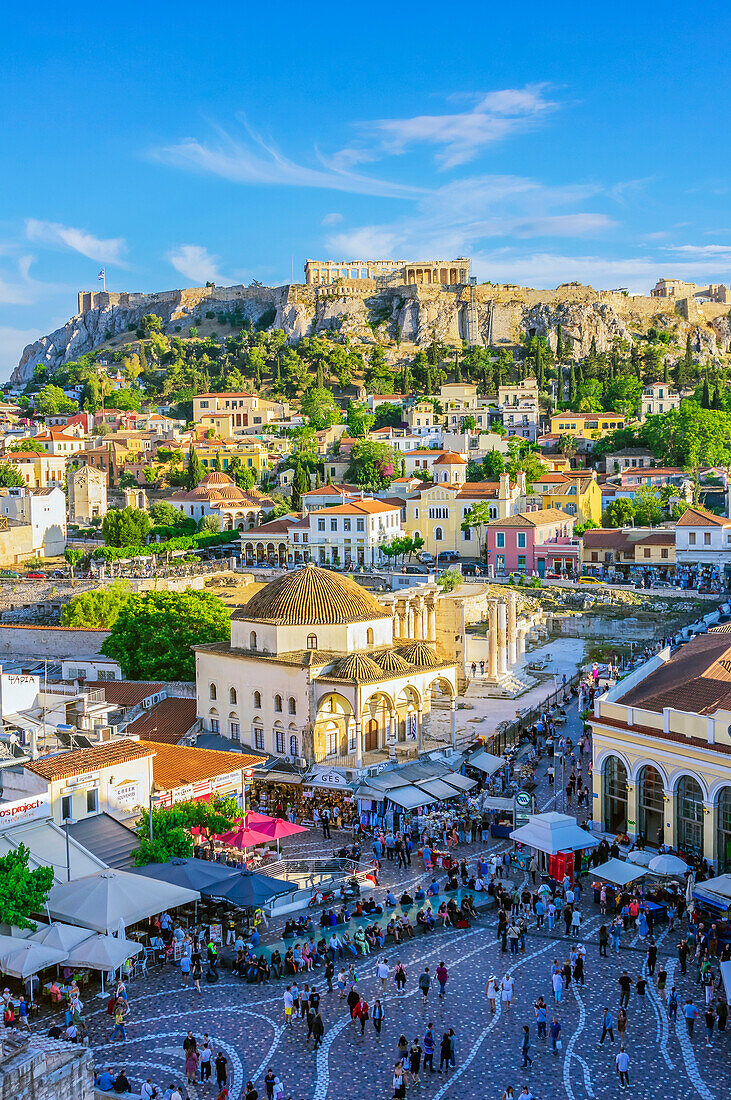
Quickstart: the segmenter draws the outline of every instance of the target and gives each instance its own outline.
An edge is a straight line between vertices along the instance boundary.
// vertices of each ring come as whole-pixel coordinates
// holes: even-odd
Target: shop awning
[[[477,781],[467,777],[458,772],[449,772],[439,777],[444,781],[464,792],[470,791],[473,787],[477,785]]]
[[[720,970],[725,992],[727,1003],[731,1004],[731,961],[722,961],[720,964]]]
[[[495,756],[489,753],[486,750],[482,749],[477,751],[474,755],[468,758],[466,762],[471,766],[476,768],[489,776],[500,770],[506,763],[504,758]]]
[[[198,892],[125,871],[105,870],[96,874],[53,886],[45,907],[52,918],[104,933],[119,931],[120,924],[126,927],[155,914],[198,900],[200,896]]]
[[[21,843],[30,849],[29,865],[32,870],[45,865],[52,867],[56,884],[68,882],[68,873],[66,839],[65,833],[50,818],[7,829],[0,833],[0,855],[4,855],[11,851],[17,850]],[[68,851],[71,879],[76,879],[104,869],[107,865],[69,835]]]
[[[355,792],[355,797],[358,799],[370,799],[376,801],[382,801],[386,794],[381,790],[378,790],[368,785],[361,785]]]
[[[546,854],[556,854],[560,852],[581,850],[597,846],[601,841],[577,825],[575,817],[551,811],[546,813],[531,815],[528,823],[511,832],[510,839],[522,843]]]
[[[388,799],[403,809],[414,809],[434,803],[437,799],[426,792],[414,786],[409,785],[404,787],[400,787],[388,792]]]
[[[397,788],[410,786],[409,780],[402,777],[400,773],[394,772],[389,773],[382,773],[368,777],[368,785],[384,792],[390,791]]]
[[[614,858],[612,858],[605,863],[591,870],[592,879],[607,881],[622,886],[626,885],[646,875],[646,868]]]
[[[422,781],[417,785],[421,789],[441,800],[445,800],[460,796],[464,792],[450,785],[439,778]]]

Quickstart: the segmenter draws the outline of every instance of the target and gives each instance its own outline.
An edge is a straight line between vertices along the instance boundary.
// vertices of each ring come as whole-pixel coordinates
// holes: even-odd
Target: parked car
[[[583,576],[578,578],[577,583],[582,584],[598,585],[605,586],[606,582],[598,578],[591,576]]]
[[[33,571],[26,574],[26,579],[47,579],[47,574],[42,572],[37,571]]]
[[[428,572],[428,570],[426,567],[414,565],[407,565],[403,568],[402,572],[411,575],[417,574],[422,575]]]
[[[439,554],[439,562],[460,562],[460,555],[455,551],[444,551]]]
[[[419,561],[425,564],[433,564],[435,559],[431,553],[421,551],[417,556]]]
[[[0,579],[20,579],[20,574],[12,570],[0,570]]]

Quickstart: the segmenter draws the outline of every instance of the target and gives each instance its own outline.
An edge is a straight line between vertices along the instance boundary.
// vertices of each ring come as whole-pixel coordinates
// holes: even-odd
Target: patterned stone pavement
[[[265,1100],[264,1076],[270,1066],[283,1082],[285,1100],[370,1100],[392,1096],[392,1074],[400,1034],[422,1041],[427,1023],[433,1022],[438,1067],[440,1038],[451,1026],[456,1034],[456,1069],[424,1075],[406,1093],[429,1100],[500,1099],[509,1084],[518,1098],[525,1081],[539,1100],[601,1098],[626,1092],[642,1100],[698,1097],[719,1100],[731,1094],[730,1031],[716,1032],[708,1049],[702,1015],[703,990],[695,981],[695,968],[690,964],[686,978],[677,973],[676,934],[657,927],[658,959],[668,961],[668,987],[677,982],[680,1005],[691,995],[700,1009],[691,1042],[682,1019],[672,1024],[650,981],[644,1003],[633,991],[625,1043],[630,1060],[630,1090],[621,1090],[614,1065],[619,1042],[599,1044],[603,1007],[609,1005],[615,1017],[619,1004],[618,975],[625,968],[634,981],[646,965],[644,945],[631,933],[624,938],[619,957],[599,958],[597,935],[600,920],[597,907],[584,894],[582,940],[587,950],[585,985],[567,990],[555,1011],[562,1025],[562,1048],[556,1057],[537,1037],[532,1004],[542,994],[552,1017],[551,963],[569,957],[570,943],[562,934],[536,932],[533,920],[523,955],[503,954],[495,934],[496,917],[491,912],[467,930],[448,930],[414,938],[402,947],[384,951],[391,966],[400,958],[409,974],[405,994],[400,998],[390,977],[384,994],[375,973],[375,956],[357,961],[358,987],[370,1004],[380,995],[386,1012],[380,1037],[369,1020],[363,1038],[336,992],[328,995],[320,967],[313,975],[319,990],[326,1037],[317,1053],[305,1041],[307,1026],[301,1021],[285,1028],[282,998],[284,981],[253,987],[225,972],[217,986],[202,986],[203,994],[182,987],[174,967],[131,984],[127,1044],[108,1044],[110,1025],[101,1001],[86,1007],[89,1030],[98,1065],[124,1066],[137,1088],[148,1075],[159,1088],[184,1081],[182,1040],[189,1027],[200,1041],[207,1032],[215,1053],[222,1048],[229,1061],[231,1100],[238,1100],[249,1078]],[[483,991],[491,973],[501,979],[509,970],[515,977],[516,1004],[492,1015]],[[450,974],[443,1001],[433,985],[425,1006],[417,977],[428,964],[432,973],[443,959]],[[385,896],[385,887],[423,879],[416,863],[400,875],[386,862],[377,896]],[[330,853],[333,844],[308,835],[290,850]],[[523,1024],[530,1024],[532,1067],[522,1071],[520,1045]],[[216,1097],[215,1082],[189,1087],[189,1097]],[[543,779],[539,785],[538,804],[546,809],[552,796]],[[478,849],[467,845],[461,852],[472,862]],[[579,722],[572,713],[568,727],[574,736]]]

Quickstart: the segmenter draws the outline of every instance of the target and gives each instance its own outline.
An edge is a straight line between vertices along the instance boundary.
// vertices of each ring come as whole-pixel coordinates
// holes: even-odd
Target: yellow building
[[[63,455],[67,458],[85,448],[84,440],[75,435],[69,434],[54,428],[50,428],[33,438],[30,442],[33,448],[54,455]]]
[[[64,485],[68,456],[62,454],[56,455],[44,452],[30,450],[21,452],[13,452],[4,456],[6,461],[10,462],[20,473],[23,477],[27,486],[31,488],[49,488]]]
[[[277,577],[231,615],[231,642],[196,646],[197,712],[207,730],[250,743],[255,750],[310,763],[323,761],[355,769],[404,752],[420,751],[429,728],[433,702],[443,698],[451,712],[452,744],[456,739],[456,670],[453,663],[440,659],[435,652],[436,625],[433,599],[414,626],[413,639],[395,640],[394,615],[352,579],[310,564]]]
[[[254,473],[256,480],[260,480],[262,472],[269,470],[269,447],[257,440],[253,440],[250,444],[227,443],[220,440],[204,440],[194,444],[194,449],[205,469],[209,471],[215,469],[216,459],[219,455],[223,471],[227,470],[234,456],[238,458],[242,466],[249,469]]]
[[[214,412],[231,416],[231,434],[250,428],[257,428],[278,420],[286,419],[289,415],[289,404],[285,402],[267,400],[254,393],[246,392],[223,392],[219,393],[203,393],[193,397],[193,419],[196,424],[204,423]]]
[[[650,846],[664,843],[684,853],[702,856],[720,872],[731,871],[731,637],[724,626],[697,637],[673,653],[666,649],[620,682],[597,701],[591,723],[593,734],[594,823],[611,833],[620,831],[643,837]]]
[[[480,557],[479,532],[474,529],[463,531],[461,525],[468,512],[477,503],[487,503],[489,519],[503,519],[519,510],[525,481],[511,482],[508,474],[503,474],[497,482],[468,482],[456,484],[445,484],[437,481],[408,498],[406,502],[406,531],[408,535],[424,538],[424,550],[434,555],[448,551],[467,557]]]
[[[550,433],[557,435],[571,434],[583,439],[594,439],[603,437],[610,432],[625,427],[625,417],[621,415],[612,413],[592,414],[577,414],[566,412],[552,415],[550,423]]]
[[[602,505],[602,496],[600,487],[592,470],[579,476],[571,476],[561,473],[547,473],[532,481],[527,491],[525,501],[525,510],[548,508],[557,508],[574,517],[578,525],[590,521],[601,523]]]

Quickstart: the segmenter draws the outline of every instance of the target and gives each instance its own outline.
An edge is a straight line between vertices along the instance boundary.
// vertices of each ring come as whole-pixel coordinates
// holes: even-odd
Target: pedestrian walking
[[[618,984],[620,988],[620,1007],[628,1007],[632,983],[630,978],[625,969],[618,980]]]
[[[435,974],[440,987],[440,991],[439,995],[440,999],[443,999],[445,995],[446,986],[449,975],[443,960],[441,961],[436,970]]]
[[[691,998],[688,998],[685,1003],[683,1011],[688,1035],[692,1040],[695,1020],[698,1014],[698,1011]]]
[[[515,1003],[515,981],[512,975],[510,973],[506,974],[501,983],[501,997],[502,1005],[504,1010],[509,1010],[511,1005]]]
[[[523,1035],[521,1045],[521,1051],[523,1060],[521,1064],[521,1068],[526,1068],[533,1065],[533,1060],[529,1053],[530,1047],[530,1034],[529,1025],[523,1025]]]
[[[616,1067],[619,1078],[620,1087],[629,1087],[629,1058],[623,1046],[615,1057]]]
[[[426,966],[419,978],[419,988],[423,996],[423,1005],[426,1007],[431,981],[428,965]]]
[[[418,1038],[415,1038],[411,1046],[409,1053],[409,1072],[411,1076],[412,1084],[420,1084],[420,1075],[422,1055],[422,1049],[418,1042]]]
[[[485,995],[488,1000],[491,1012],[495,1014],[496,1008],[496,1001],[498,994],[498,982],[497,977],[493,975],[489,978],[485,988]]]
[[[551,1042],[553,1055],[557,1056],[562,1046],[561,1033],[561,1025],[556,1016],[553,1016],[549,1031]]]
[[[628,1021],[628,1015],[626,1009],[620,1008],[617,1015],[617,1028],[619,1037],[620,1045],[624,1045],[624,1039]]]
[[[609,1008],[605,1006],[603,1010],[602,1019],[602,1033],[599,1041],[602,1045],[607,1034],[609,1034],[611,1041],[614,1042],[613,1025],[613,1018]]]
[[[440,1063],[438,1071],[440,1073],[444,1072],[444,1068],[449,1069],[450,1059],[450,1052],[451,1044],[449,1035],[445,1032],[442,1037],[440,1045]]]
[[[380,999],[376,999],[372,1008],[371,1016],[376,1034],[380,1036],[384,1013],[384,1011]]]
[[[709,1047],[712,1045],[712,1037],[716,1019],[716,1015],[712,1003],[706,1007],[705,1013],[706,1035],[706,1046]]]

